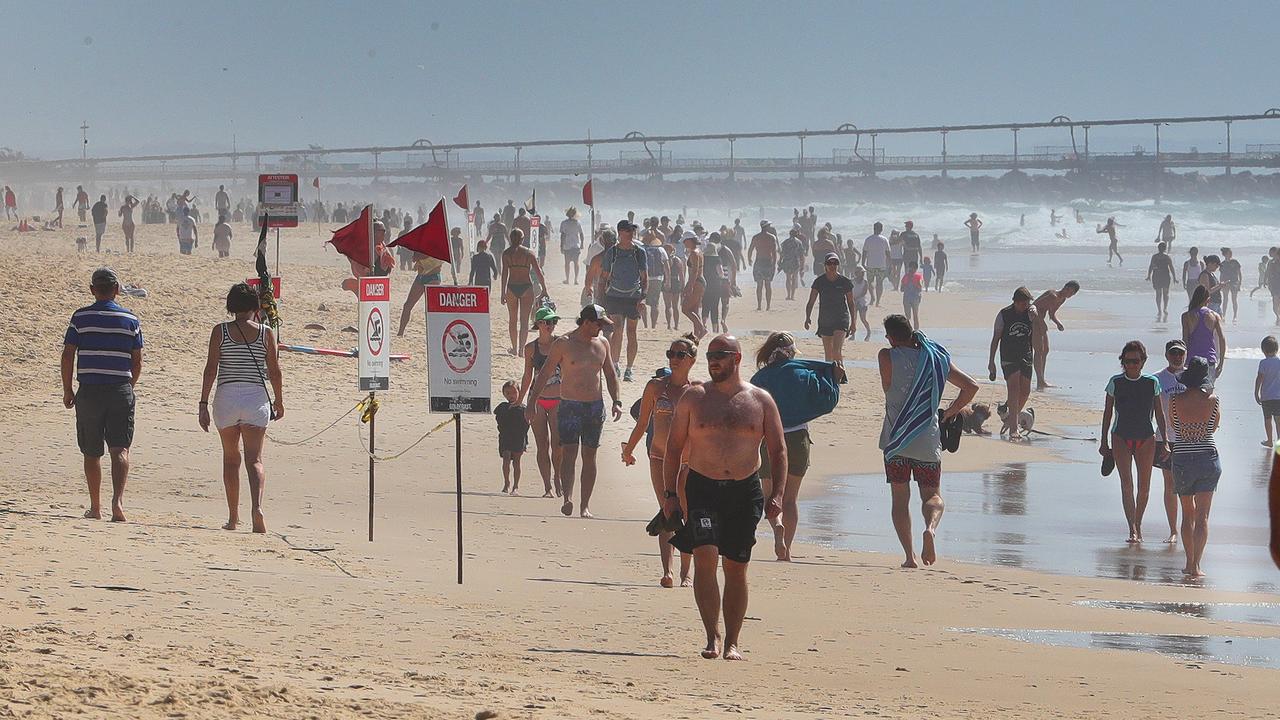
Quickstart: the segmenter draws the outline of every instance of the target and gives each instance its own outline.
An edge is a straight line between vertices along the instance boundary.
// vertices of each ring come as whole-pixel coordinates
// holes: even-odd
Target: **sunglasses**
[[[829,261],[826,261],[824,264],[828,266],[837,266],[840,264],[839,261],[833,260]]]
[[[716,361],[723,360],[739,354],[733,351],[725,351],[709,351],[705,353],[705,356],[708,361]]]
[[[683,359],[695,357],[695,353],[682,350],[669,350],[665,352],[668,359]]]
[[[558,323],[558,319],[546,319],[538,321],[545,325],[549,325],[553,326]]]

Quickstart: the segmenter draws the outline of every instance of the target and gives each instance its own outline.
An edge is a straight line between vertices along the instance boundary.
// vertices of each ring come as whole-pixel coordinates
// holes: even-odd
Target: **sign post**
[[[541,246],[540,233],[541,218],[537,215],[530,216],[531,234],[533,237],[529,239],[529,246],[539,258],[545,257],[545,252]]]
[[[430,412],[453,413],[455,425],[456,512],[458,584],[463,582],[462,478],[462,454],[461,417],[463,413],[488,414],[491,410],[491,350],[489,304],[489,290],[483,287],[429,286],[427,290],[427,350],[429,378],[428,390]]]
[[[389,339],[387,331],[387,319],[389,315],[389,277],[375,276],[359,278],[360,344],[357,351],[358,357],[359,388],[370,392],[369,494],[368,538],[371,543],[374,538],[374,517],[376,426],[376,391],[389,389]],[[373,221],[373,213],[369,211],[367,228],[371,266],[375,272],[379,268]]]

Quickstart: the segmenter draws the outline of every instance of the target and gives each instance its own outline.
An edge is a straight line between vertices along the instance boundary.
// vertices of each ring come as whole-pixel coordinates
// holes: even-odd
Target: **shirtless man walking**
[[[771,309],[772,293],[771,281],[778,271],[779,241],[766,220],[761,222],[761,231],[752,237],[747,254],[747,260],[752,266],[754,278],[756,282],[757,310],[762,310],[762,298],[765,302],[764,309]]]
[[[552,344],[547,358],[530,388],[529,397],[539,398],[544,387],[559,368],[561,400],[558,407],[557,425],[562,453],[560,472],[563,490],[562,515],[571,516],[573,512],[573,490],[575,482],[577,457],[581,446],[582,465],[580,517],[590,519],[589,503],[597,475],[596,457],[604,421],[604,409],[600,385],[600,375],[603,371],[606,386],[612,401],[612,417],[615,422],[622,416],[622,402],[619,398],[619,388],[608,342],[600,336],[601,329],[614,326],[602,307],[593,304],[583,307],[577,319],[578,327]],[[526,407],[526,416],[531,424],[534,420],[534,404]]]
[[[664,509],[669,517],[681,509],[687,522],[671,541],[680,551],[694,554],[694,595],[707,634],[702,658],[744,659],[739,649],[739,637],[747,608],[748,594],[747,569],[755,539],[755,529],[763,513],[773,520],[781,513],[785,481],[776,482],[766,503],[759,477],[761,442],[767,448],[773,478],[786,478],[788,465],[780,413],[768,392],[740,379],[741,352],[739,342],[730,335],[717,335],[710,343],[706,354],[710,382],[689,387],[677,402],[664,453]],[[725,579],[724,594],[720,591],[717,568],[722,556]],[[722,606],[725,626],[723,645],[719,625]]]
[[[1048,290],[1041,294],[1034,302],[1037,313],[1033,325],[1034,372],[1036,377],[1036,390],[1043,390],[1054,386],[1045,380],[1045,369],[1050,348],[1049,344],[1048,321],[1052,319],[1059,332],[1065,328],[1055,315],[1066,301],[1077,294],[1080,288],[1079,283],[1073,280],[1067,282],[1060,291]]]

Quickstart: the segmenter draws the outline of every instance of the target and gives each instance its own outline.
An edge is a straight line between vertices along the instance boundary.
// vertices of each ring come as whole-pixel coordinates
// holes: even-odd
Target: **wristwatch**
[[[664,498],[678,498],[678,494],[674,491],[668,490],[664,494]]]

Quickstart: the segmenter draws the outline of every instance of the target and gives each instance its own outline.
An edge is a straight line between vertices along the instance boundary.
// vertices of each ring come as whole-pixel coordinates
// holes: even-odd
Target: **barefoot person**
[[[242,458],[241,445],[250,487],[252,528],[255,533],[266,533],[263,504],[266,481],[262,457],[268,421],[283,419],[282,376],[278,363],[277,343],[272,330],[254,320],[260,306],[257,294],[249,285],[241,283],[231,287],[226,300],[226,311],[234,316],[233,321],[217,324],[211,332],[203,375],[198,420],[201,428],[207,433],[211,419],[219,434],[223,450],[223,479],[229,515],[222,529],[235,530],[239,522],[239,472]],[[209,397],[216,380],[218,389],[210,409]],[[269,396],[266,387],[268,378],[273,392]]]
[[[1109,217],[1105,225],[1099,226],[1096,230],[1096,234],[1106,234],[1109,239],[1108,258],[1107,262],[1109,266],[1112,262],[1112,256],[1118,259],[1120,264],[1123,265],[1123,259],[1118,249],[1118,242],[1116,229],[1123,226],[1116,222],[1115,217]]]
[[[562,221],[559,228],[561,252],[564,260],[565,284],[569,284],[571,276],[574,285],[578,285],[580,264],[579,259],[583,246],[584,234],[577,216],[578,214],[576,207],[569,207],[566,212],[566,219]],[[572,276],[569,274],[572,268]]]
[[[975,212],[970,214],[969,218],[964,222],[964,226],[968,228],[970,233],[971,247],[971,251],[975,253],[979,252],[980,246],[980,230],[984,222],[978,218],[978,214]]]
[[[1171,257],[1166,253],[1167,245],[1162,242],[1157,245],[1157,251],[1151,258],[1146,278],[1153,286],[1157,311],[1157,321],[1168,322],[1168,310],[1169,292],[1174,276],[1174,267]]]
[[[1036,310],[1033,326],[1033,335],[1034,371],[1036,378],[1036,390],[1043,390],[1054,386],[1045,379],[1045,370],[1050,349],[1048,321],[1052,320],[1058,331],[1064,331],[1064,326],[1055,315],[1065,302],[1079,292],[1080,286],[1077,281],[1071,280],[1064,284],[1061,290],[1048,290],[1041,294],[1034,302]]]
[[[133,439],[135,402],[134,389],[141,373],[143,338],[137,316],[115,302],[119,289],[119,282],[114,270],[103,267],[93,272],[89,289],[96,302],[74,312],[65,333],[60,365],[64,407],[75,408],[77,442],[84,459],[83,463],[91,504],[84,517],[94,519],[101,518],[100,490],[102,475],[101,462],[104,440],[110,455],[112,485],[111,520],[124,523],[123,498],[130,466],[129,449]],[[73,372],[80,385],[78,391],[72,389]]]
[[[670,373],[650,380],[646,386],[640,404],[639,418],[628,440],[622,444],[622,459],[625,466],[636,464],[634,452],[642,436],[646,440],[650,478],[660,510],[664,504],[664,488],[663,469],[666,446],[675,406],[688,388],[699,382],[689,380],[689,374],[696,362],[698,345],[692,334],[672,341],[666,353]],[[660,583],[662,587],[669,588],[674,586],[672,563],[674,552],[670,542],[675,531],[664,530],[657,532],[663,573]],[[683,588],[692,586],[690,571],[692,556],[688,553],[680,553],[680,584]]]
[[[798,525],[798,494],[810,460],[811,443],[808,423],[831,412],[839,401],[839,385],[847,380],[844,369],[834,362],[796,359],[796,341],[790,333],[775,332],[769,336],[756,355],[757,371],[749,383],[767,391],[777,405],[782,424],[788,463],[781,516],[768,519],[774,533],[775,554],[778,560],[789,562]],[[772,494],[772,469],[767,448],[762,444],[760,474],[766,496]]]
[[[127,194],[118,210],[118,215],[122,218],[121,225],[122,231],[125,238],[126,252],[132,253],[134,249],[134,237],[136,226],[133,216],[134,209],[140,205],[140,201],[131,194]]]
[[[1201,562],[1208,537],[1208,520],[1214,494],[1222,472],[1214,437],[1220,421],[1219,403],[1209,379],[1209,364],[1202,358],[1193,356],[1181,378],[1187,390],[1171,400],[1171,423],[1175,439],[1172,452],[1172,464],[1175,486],[1182,507],[1183,517],[1181,526],[1186,563],[1183,573],[1193,578],[1204,577]]]
[[[1030,291],[1020,286],[1014,293],[1012,304],[1004,308],[997,314],[989,351],[989,379],[994,382],[996,378],[996,351],[1000,352],[1000,366],[1006,383],[1008,411],[1000,435],[1008,432],[1010,441],[1021,437],[1018,419],[1030,393],[1031,378],[1033,373],[1033,328],[1037,312],[1033,304]]]
[[[564,501],[560,511],[566,516],[572,516],[577,457],[581,448],[582,462],[580,516],[590,520],[589,504],[597,473],[596,460],[605,414],[600,385],[601,372],[612,401],[612,420],[617,421],[622,416],[622,403],[618,395],[618,382],[608,343],[600,337],[601,330],[614,324],[599,305],[588,305],[582,308],[577,320],[578,328],[552,343],[547,359],[538,373],[530,390],[530,397],[541,397],[542,390],[558,370],[561,379],[557,423],[562,453],[560,472]],[[526,414],[532,424],[534,409],[528,408]]]
[[[977,394],[978,385],[972,378],[953,365],[946,349],[913,329],[904,315],[889,315],[883,322],[890,347],[879,350],[878,363],[882,388],[885,394],[885,412],[879,446],[884,451],[885,473],[892,492],[892,521],[905,555],[902,568],[917,568],[917,559],[913,546],[910,501],[910,482],[913,476],[919,487],[925,527],[919,559],[928,567],[937,561],[936,532],[944,510],[944,501],[939,493],[941,477],[941,454],[938,410],[942,392],[949,383],[960,391],[944,411],[941,420],[947,421],[959,414]]]
[[[525,398],[525,408],[532,408],[531,426],[534,434],[538,467],[544,486],[544,497],[560,496],[562,492],[560,469],[562,454],[557,426],[561,379],[558,371],[554,372],[543,386],[539,395],[534,399],[530,392],[536,374],[542,370],[549,356],[551,347],[557,339],[554,333],[559,317],[554,309],[545,306],[534,314],[534,329],[539,335],[526,345],[524,353],[525,367],[519,390],[519,398]]]
[[[702,339],[707,333],[707,329],[701,318],[702,302],[706,287],[703,275],[703,255],[699,247],[701,242],[693,231],[685,231],[682,238],[686,256],[686,279],[680,303],[680,311],[693,325],[695,338]]]
[[[640,316],[644,311],[644,299],[648,291],[647,257],[643,248],[635,244],[635,232],[638,226],[626,219],[617,222],[618,243],[601,254],[600,269],[600,281],[604,289],[603,304],[611,318],[621,318],[623,326],[610,337],[611,350],[615,364],[620,362],[624,338],[626,341],[626,364],[622,379],[628,382],[633,381],[633,367],[638,350],[637,327]]]
[[[1104,458],[1112,454],[1120,477],[1123,508],[1129,528],[1128,543],[1143,543],[1142,522],[1149,497],[1151,472],[1156,457],[1164,458],[1168,451],[1165,417],[1162,404],[1156,401],[1161,395],[1161,383],[1155,376],[1142,372],[1147,358],[1145,347],[1140,341],[1132,340],[1125,344],[1120,355],[1123,372],[1112,377],[1107,384],[1099,452]],[[1136,496],[1134,482],[1135,466],[1137,478]],[[1157,423],[1152,426],[1152,415]]]
[[[98,202],[94,203],[91,209],[91,217],[94,225],[96,245],[96,251],[101,253],[101,242],[107,226],[107,220],[109,213],[109,207],[107,203],[107,197],[104,193],[100,198]],[[83,210],[81,210],[81,218],[83,221]]]
[[[541,267],[535,254],[524,245],[526,238],[524,231],[517,228],[510,231],[510,245],[502,252],[501,273],[502,304],[507,306],[511,346],[509,353],[516,356],[521,354],[527,341],[529,319],[535,302],[540,296],[545,298],[547,283]],[[536,293],[533,278],[535,274],[540,291]]]
[[[441,272],[444,264],[441,260],[415,252],[410,255],[412,262],[411,266],[415,271],[415,277],[402,308],[397,336],[402,338],[411,318],[412,312],[417,303],[424,297],[426,286],[440,285],[442,281]]]
[[[776,404],[767,392],[740,379],[741,348],[734,337],[720,334],[710,342],[706,355],[711,381],[689,388],[677,403],[664,454],[664,508],[669,518],[681,509],[687,522],[671,541],[677,549],[694,554],[694,594],[706,633],[706,643],[701,655],[709,660],[722,655],[727,660],[743,660],[738,639],[746,615],[748,595],[747,569],[755,539],[755,530],[763,512],[775,519],[781,512],[788,466],[781,421]],[[763,441],[771,457],[771,476],[779,479],[766,503],[759,478],[759,449]],[[722,556],[725,579],[723,598],[719,587],[717,567]],[[723,643],[719,625],[722,607],[725,627]]]
[[[1207,307],[1209,292],[1202,284],[1194,287],[1188,310],[1181,315],[1182,339],[1187,349],[1188,357],[1203,357],[1209,362],[1211,383],[1221,376],[1225,361],[1227,345],[1220,315]]]
[[[1179,378],[1185,368],[1186,360],[1186,348],[1182,341],[1177,339],[1166,342],[1165,353],[1167,367],[1155,374],[1161,388],[1161,405],[1167,419],[1170,412],[1170,398],[1186,390]],[[1178,538],[1178,500],[1175,490],[1170,457],[1156,457],[1152,466],[1161,469],[1164,483],[1164,505],[1169,528],[1169,534],[1164,544],[1175,544]],[[1157,437],[1157,441],[1164,439],[1172,443],[1172,437]]]
[[[752,266],[754,279],[756,283],[757,310],[771,310],[772,294],[772,279],[777,274],[780,247],[778,240],[767,221],[762,221],[761,231],[752,237],[747,253],[747,260]]]
[[[836,253],[828,253],[823,261],[824,272],[816,277],[812,283],[810,296],[806,306],[804,327],[807,331],[812,325],[813,308],[816,302],[819,308],[817,333],[823,344],[825,361],[843,364],[843,344],[850,331],[853,320],[858,314],[853,293],[853,282],[839,272],[840,262]]]

